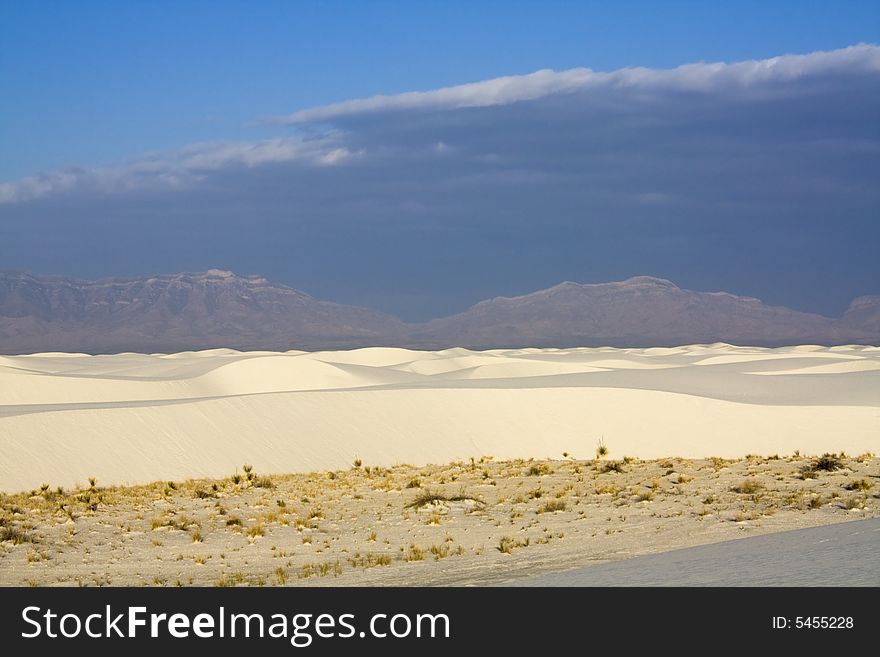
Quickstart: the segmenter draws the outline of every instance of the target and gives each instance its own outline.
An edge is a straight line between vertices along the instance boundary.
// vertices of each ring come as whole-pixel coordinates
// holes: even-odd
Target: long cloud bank
[[[186,189],[197,185],[213,172],[224,168],[253,167],[289,162],[311,167],[335,166],[365,155],[383,156],[382,143],[371,143],[372,153],[365,151],[361,142],[370,135],[348,134],[337,129],[367,118],[400,113],[445,113],[474,108],[496,108],[522,103],[545,101],[548,106],[567,105],[569,110],[591,111],[604,106],[609,112],[638,104],[644,111],[661,110],[664,101],[681,100],[681,94],[695,95],[691,102],[711,101],[731,103],[781,101],[832,92],[836,83],[877,85],[880,81],[880,47],[863,44],[834,51],[782,56],[764,60],[733,63],[694,63],[663,71],[640,67],[600,73],[584,67],[561,71],[545,70],[432,90],[353,100],[299,111],[264,121],[275,126],[301,126],[311,124],[329,124],[330,128],[309,136],[298,134],[251,142],[192,145],[176,152],[137,157],[126,163],[91,168],[79,167],[37,174],[16,181],[0,183],[0,203],[19,203],[54,194],[85,192],[114,194],[142,188]],[[450,149],[446,141],[433,141],[433,153],[439,156]]]

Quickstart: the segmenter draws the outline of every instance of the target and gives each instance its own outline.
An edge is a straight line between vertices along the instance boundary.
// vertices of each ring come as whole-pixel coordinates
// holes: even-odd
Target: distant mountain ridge
[[[12,272],[0,273],[0,353],[20,353],[51,350],[97,352],[132,351],[174,351],[220,347],[244,349],[289,349],[297,346],[337,348],[367,345],[385,341],[391,343],[401,339],[407,327],[397,318],[372,310],[317,300],[302,291],[271,283],[261,276],[239,276],[217,269],[202,273],[186,273],[131,279],[105,279],[89,281],[56,277],[46,278]]]
[[[593,284],[566,282],[547,289],[516,297],[501,297],[480,302],[463,313],[431,321],[415,334],[429,342],[457,334],[463,342],[476,346],[498,345],[499,339],[512,345],[541,343],[553,346],[588,344],[637,347],[715,342],[761,345],[816,343],[872,342],[880,336],[880,327],[876,321],[880,297],[863,297],[852,304],[845,318],[838,320],[781,307],[769,306],[755,298],[739,296],[724,292],[697,292],[680,288],[668,280],[640,275],[620,282]]]
[[[420,324],[407,324],[393,316],[369,309],[317,300],[305,293],[258,276],[241,276],[215,269],[206,272],[90,281],[59,277],[41,277],[21,272],[0,272],[0,354],[58,351],[105,353],[124,351],[165,352],[224,347],[240,349],[333,349],[391,345],[433,349],[461,346],[469,348],[599,346],[639,347],[718,342],[771,346],[787,344],[880,344],[880,295],[855,298],[842,318],[834,319],[777,306],[769,306],[757,299],[720,292],[700,292],[683,289],[665,279],[641,276],[618,282],[595,284],[564,283],[518,297],[498,297],[480,302],[461,313]]]

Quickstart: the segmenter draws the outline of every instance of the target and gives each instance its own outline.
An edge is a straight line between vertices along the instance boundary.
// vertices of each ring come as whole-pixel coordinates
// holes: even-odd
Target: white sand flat
[[[336,352],[241,352],[225,349],[167,355],[124,354],[105,356],[50,354],[0,357],[0,490],[22,490],[45,482],[69,486],[96,475],[105,484],[223,475],[248,461],[265,473],[347,467],[356,454],[375,464],[446,462],[490,453],[500,458],[558,456],[564,451],[586,459],[601,436],[616,454],[648,458],[675,455],[686,457],[826,451],[880,451],[880,349],[867,347],[756,349],[719,344],[663,349],[526,349],[474,352],[457,348],[434,353],[384,347]]]

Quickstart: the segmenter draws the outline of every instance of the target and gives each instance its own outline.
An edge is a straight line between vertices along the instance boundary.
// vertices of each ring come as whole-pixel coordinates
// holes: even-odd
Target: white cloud
[[[237,166],[252,168],[274,163],[299,161],[315,166],[335,166],[362,155],[363,151],[352,151],[340,144],[340,133],[330,132],[317,139],[305,139],[298,137],[277,138],[259,141],[218,144],[194,144],[174,152],[141,158],[120,165],[89,168],[75,168],[35,175],[12,182],[0,183],[0,205],[37,199],[50,194],[67,192],[77,189],[90,189],[106,194],[153,188],[171,189],[188,187],[202,179],[210,172]]]
[[[297,163],[317,170],[338,167],[369,154],[377,162],[408,154],[416,158],[429,151],[435,160],[466,167],[469,175],[481,175],[470,166],[493,166],[502,163],[501,149],[539,176],[538,167],[554,168],[554,175],[561,175],[556,159],[596,151],[598,142],[612,155],[633,131],[631,125],[616,132],[595,132],[574,152],[573,137],[592,129],[575,119],[561,117],[559,122],[528,118],[571,108],[581,111],[595,100],[590,122],[614,119],[618,110],[602,101],[620,95],[627,107],[636,107],[643,125],[655,121],[659,104],[653,100],[673,99],[670,111],[677,116],[685,115],[689,105],[674,97],[676,92],[702,93],[722,107],[735,98],[739,100],[771,95],[786,98],[813,91],[819,81],[857,75],[875,82],[880,69],[880,47],[864,44],[838,50],[735,63],[694,63],[667,70],[632,68],[603,73],[582,67],[560,72],[546,70],[433,90],[361,99],[304,110],[271,121],[280,125],[338,123],[355,116],[391,114],[367,125],[347,125],[318,132],[309,137],[298,134],[256,141],[196,144],[171,152],[143,156],[116,165],[59,170],[0,184],[0,204],[13,204],[58,194],[82,192],[98,196],[142,189],[170,190],[191,188],[213,175],[235,168],[253,169],[279,163]],[[466,121],[436,129],[437,122],[401,131],[401,113],[424,111],[442,113],[462,108],[499,107],[533,100],[535,111],[520,117],[518,127]],[[675,137],[692,140],[702,151],[708,142],[706,135],[683,133]],[[534,130],[536,140],[523,151],[515,146]],[[541,106],[539,100],[552,97],[564,98],[565,106],[555,101]],[[659,203],[661,199],[650,194],[641,197],[642,202]],[[855,135],[849,134],[843,144],[849,149]],[[623,153],[620,161],[639,163]],[[651,139],[661,134],[658,128],[650,133]],[[540,151],[544,157],[543,166],[538,160]],[[412,170],[412,158],[405,169]]]
[[[845,70],[855,72],[880,72],[880,46],[862,44],[838,50],[800,55],[787,55],[764,60],[733,63],[694,63],[667,70],[661,70],[638,67],[604,73],[585,68],[577,68],[558,72],[548,69],[525,75],[509,76],[422,92],[409,92],[396,95],[381,95],[297,111],[289,115],[270,119],[271,123],[287,125],[321,122],[362,114],[386,111],[424,109],[453,109],[504,105],[600,87],[636,87],[707,92],[724,88],[745,88],[756,85],[786,81],[807,75],[817,75]]]

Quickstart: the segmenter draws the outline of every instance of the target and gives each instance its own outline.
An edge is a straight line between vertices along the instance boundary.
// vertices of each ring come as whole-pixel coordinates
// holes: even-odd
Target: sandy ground
[[[372,465],[444,463],[492,453],[497,459],[558,457],[565,451],[581,459],[590,458],[600,437],[617,453],[645,458],[722,456],[840,450],[855,453],[880,449],[880,348],[852,346],[826,348],[811,346],[767,349],[708,344],[673,348],[639,349],[530,349],[475,352],[460,349],[432,352],[385,348],[309,353],[241,352],[222,350],[164,355],[123,354],[107,356],[63,354],[0,357],[0,491],[17,492],[48,484],[74,487],[93,475],[104,485],[224,476],[246,462],[263,474],[346,469],[357,455]]]
[[[600,460],[497,460],[487,457],[444,465],[378,467],[365,462],[345,470],[273,476],[242,468],[225,479],[104,488],[99,482],[72,492],[50,488],[0,497],[0,585],[482,585],[679,548],[792,529],[880,517],[880,459],[868,454],[827,456],[753,456],[736,460],[670,458],[651,461],[619,457],[611,444],[611,455]]]
[[[503,585],[553,587],[568,586],[743,586],[758,587],[779,586],[842,587],[859,586],[880,587],[880,518],[862,520],[755,536],[701,546],[676,550],[598,565],[572,569],[546,575],[509,580]]]

